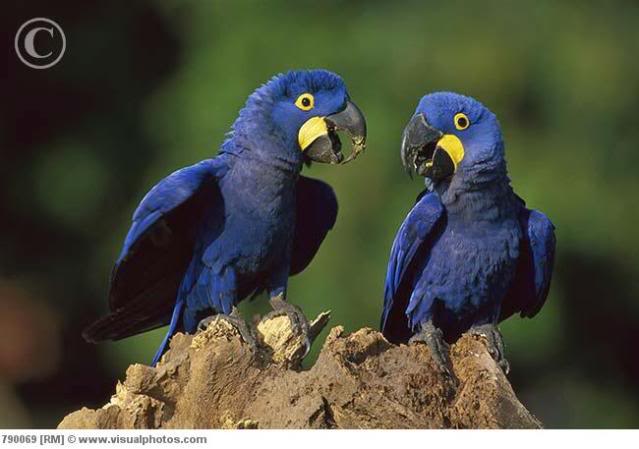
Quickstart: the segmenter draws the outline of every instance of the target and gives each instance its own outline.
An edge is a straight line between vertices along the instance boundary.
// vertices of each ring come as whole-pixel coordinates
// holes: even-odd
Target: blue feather
[[[385,284],[384,305],[382,317],[381,328],[390,332],[386,325],[389,315],[394,307],[406,308],[407,304],[399,305],[394,303],[404,276],[420,247],[428,240],[429,236],[435,233],[436,226],[443,213],[443,207],[438,196],[432,193],[427,193],[418,201],[402,224],[393,243],[387,271]]]

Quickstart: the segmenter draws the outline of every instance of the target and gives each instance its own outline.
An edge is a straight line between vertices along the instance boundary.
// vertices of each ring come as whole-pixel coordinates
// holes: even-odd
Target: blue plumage
[[[237,302],[265,289],[271,298],[284,298],[289,275],[300,272],[310,263],[326,234],[334,225],[337,213],[337,203],[333,190],[326,183],[299,175],[303,165],[311,160],[334,163],[341,160],[340,146],[335,131],[344,128],[363,142],[365,129],[363,117],[349,99],[344,83],[338,76],[323,70],[291,72],[275,77],[251,94],[217,156],[177,171],[161,181],[146,195],[133,215],[133,221],[113,271],[109,295],[111,314],[88,327],[83,335],[90,341],[122,338],[170,323],[168,332],[154,359],[155,364],[175,331],[195,332],[199,320],[212,313],[230,315]],[[350,121],[343,125],[345,114]]]
[[[407,168],[427,177],[429,187],[421,196],[400,227],[392,247],[385,284],[384,305],[381,323],[383,333],[393,342],[404,342],[420,333],[428,344],[438,333],[448,341],[453,341],[469,329],[493,325],[517,312],[524,316],[532,316],[538,312],[547,296],[552,270],[555,246],[554,227],[544,214],[527,209],[524,203],[513,191],[507,176],[501,132],[495,115],[474,99],[453,93],[435,93],[423,97],[404,134],[402,150],[402,159]]]

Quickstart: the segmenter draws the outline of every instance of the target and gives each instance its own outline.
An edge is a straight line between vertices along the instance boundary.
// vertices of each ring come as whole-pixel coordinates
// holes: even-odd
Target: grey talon
[[[493,324],[486,324],[473,327],[469,331],[470,334],[482,337],[487,340],[488,351],[506,375],[510,372],[510,367],[509,363],[505,357],[505,352],[503,338],[497,327]]]
[[[224,320],[233,326],[238,332],[243,340],[254,350],[257,348],[257,341],[251,329],[241,317],[237,308],[234,306],[230,314],[220,314],[212,315],[203,319],[198,323],[197,330],[199,332],[206,330],[210,324],[216,320]]]
[[[291,323],[291,327],[294,333],[303,336],[305,349],[304,356],[306,356],[310,350],[311,346],[311,342],[309,336],[309,323],[300,308],[286,301],[281,294],[269,300],[273,310],[264,317],[267,319],[282,316],[287,316]]]
[[[410,338],[409,343],[422,343],[427,345],[431,353],[432,358],[439,369],[448,376],[454,379],[454,375],[451,368],[452,365],[449,358],[449,349],[448,345],[443,338],[443,332],[438,328],[433,325],[431,321],[422,324],[420,331]]]

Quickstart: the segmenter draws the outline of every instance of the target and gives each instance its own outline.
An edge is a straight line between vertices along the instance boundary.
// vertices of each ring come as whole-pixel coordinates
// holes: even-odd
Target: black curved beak
[[[326,132],[316,138],[304,151],[308,158],[314,161],[333,164],[340,163],[346,163],[354,159],[365,149],[366,139],[366,122],[364,116],[358,107],[354,103],[349,100],[343,110],[337,113],[327,116],[323,119],[326,127]],[[353,146],[352,152],[345,160],[341,152],[341,143],[337,133],[339,131],[346,131],[350,136]]]
[[[412,118],[406,127],[403,133],[401,152],[401,157],[404,168],[411,177],[413,172],[421,176],[427,177],[435,181],[446,178],[454,173],[455,169],[455,165],[448,152],[441,148],[438,144],[444,134],[440,131],[429,124],[423,114],[419,113]]]
[[[329,131],[337,131],[344,130],[350,135],[353,148],[351,154],[342,163],[347,163],[355,159],[365,149],[366,143],[367,130],[365,118],[362,112],[354,103],[348,100],[345,109],[335,114],[327,116],[325,119],[329,127]]]

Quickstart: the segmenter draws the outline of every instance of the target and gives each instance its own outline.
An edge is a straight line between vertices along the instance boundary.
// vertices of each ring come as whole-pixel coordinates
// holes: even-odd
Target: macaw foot
[[[452,365],[449,358],[449,349],[448,344],[444,341],[442,330],[434,326],[430,320],[421,326],[421,330],[416,334],[410,338],[409,343],[422,343],[427,345],[431,353],[432,358],[437,366],[443,373],[452,378],[454,378],[451,367]]]
[[[491,355],[501,368],[506,376],[510,370],[509,362],[505,359],[504,345],[502,335],[494,324],[486,324],[472,327],[468,332],[472,335],[479,336],[485,338],[488,344],[488,349]]]
[[[239,314],[237,307],[233,306],[231,313],[227,315],[223,314],[218,314],[212,315],[203,319],[198,323],[197,332],[200,332],[206,330],[210,324],[217,320],[224,320],[233,326],[238,332],[244,341],[254,350],[257,348],[256,339],[251,329]]]
[[[268,319],[280,316],[287,316],[291,323],[291,327],[294,333],[301,335],[304,339],[305,350],[304,355],[305,357],[310,350],[311,344],[309,336],[309,323],[300,308],[286,301],[283,295],[281,294],[270,299],[270,303],[273,310],[264,317],[264,319]]]

